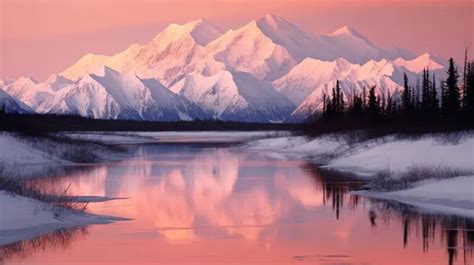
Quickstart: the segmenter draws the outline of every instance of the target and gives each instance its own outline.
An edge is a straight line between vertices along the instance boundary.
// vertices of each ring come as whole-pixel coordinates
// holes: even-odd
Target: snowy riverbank
[[[123,219],[89,214],[56,206],[46,200],[32,196],[24,197],[19,194],[36,194],[20,188],[25,193],[17,192],[22,179],[61,173],[63,169],[78,166],[123,158],[130,155],[126,149],[119,147],[122,145],[156,143],[165,143],[169,141],[176,141],[176,135],[180,136],[183,143],[195,143],[211,141],[221,143],[243,142],[248,140],[278,135],[289,135],[289,132],[271,132],[260,131],[256,132],[86,132],[76,132],[34,136],[23,135],[12,133],[0,132],[0,246],[21,240],[25,240],[60,229],[78,227],[86,225],[107,223]],[[62,199],[74,198],[74,203],[83,203],[103,201],[117,198],[86,196],[76,197],[72,196],[62,196]],[[9,183],[13,183],[13,189]]]
[[[22,240],[27,240],[39,235],[52,232],[56,230],[94,224],[104,224],[123,219],[111,217],[94,215],[65,209],[56,208],[36,200],[8,193],[4,191],[0,191],[0,246]]]
[[[394,178],[405,176],[418,167],[425,175],[413,182],[404,190],[385,192],[372,190],[355,192],[357,194],[369,197],[389,199],[421,207],[427,209],[466,215],[474,217],[474,153],[474,132],[465,132],[460,133],[427,135],[415,138],[406,138],[390,136],[362,141],[356,141],[348,135],[331,135],[310,139],[303,137],[283,137],[257,140],[246,144],[243,148],[266,153],[274,158],[278,156],[308,158],[325,168],[351,172],[369,180],[376,178],[382,172],[387,172]],[[450,172],[457,172],[468,173],[464,176],[452,174],[444,177],[437,174],[430,175],[430,170],[436,171],[441,169]]]
[[[121,219],[112,217],[92,215],[79,211],[69,209],[36,199],[21,196],[12,192],[20,187],[20,179],[41,176],[56,171],[60,172],[62,167],[95,162],[105,159],[112,149],[91,143],[75,142],[60,138],[47,136],[39,137],[25,136],[9,133],[0,133],[0,242],[0,246],[31,238],[60,229],[78,227],[86,225],[110,223]],[[28,188],[24,188],[25,194]]]

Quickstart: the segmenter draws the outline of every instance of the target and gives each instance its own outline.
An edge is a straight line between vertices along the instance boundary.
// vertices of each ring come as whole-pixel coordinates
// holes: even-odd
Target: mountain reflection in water
[[[116,197],[124,197],[129,199],[90,204],[88,208],[93,213],[127,217],[134,221],[89,227],[89,235],[61,253],[50,251],[46,243],[42,251],[23,258],[26,263],[48,263],[63,264],[69,262],[100,264],[110,262],[119,264],[147,262],[173,264],[192,263],[247,264],[308,262],[320,264],[421,264],[469,264],[472,260],[472,251],[474,239],[474,223],[472,219],[421,212],[415,208],[397,203],[363,198],[348,194],[351,190],[359,188],[365,183],[351,175],[321,169],[302,160],[285,160],[225,148],[167,144],[135,146],[135,159],[116,163],[101,165],[89,170],[66,174],[59,177],[47,177],[31,180],[29,184],[51,189],[64,190],[68,185],[71,194]],[[20,263],[21,258],[9,259],[12,264]],[[17,253],[6,258],[23,256]]]

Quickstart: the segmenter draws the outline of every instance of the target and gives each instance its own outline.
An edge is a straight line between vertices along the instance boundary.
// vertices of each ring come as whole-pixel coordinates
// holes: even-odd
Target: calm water
[[[132,218],[133,220],[104,225],[95,225],[72,230],[61,231],[9,246],[2,250],[5,264],[305,264],[469,264],[473,262],[474,221],[458,217],[426,214],[400,204],[369,200],[348,194],[350,190],[361,186],[361,181],[349,176],[322,171],[302,160],[279,160],[263,155],[242,152],[223,146],[182,143],[168,145],[138,145],[129,147],[136,155],[133,160],[100,165],[60,176],[41,178],[36,184],[62,189],[70,185],[69,192],[76,195],[91,195],[128,198],[100,203],[90,203],[87,208],[94,213]]]

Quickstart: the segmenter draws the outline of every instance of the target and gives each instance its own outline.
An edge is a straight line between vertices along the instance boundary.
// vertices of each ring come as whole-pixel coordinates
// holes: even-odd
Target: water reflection
[[[50,251],[54,249],[66,249],[78,238],[87,235],[87,227],[79,227],[81,228],[69,229],[63,229],[36,237],[30,240],[21,241],[16,243],[6,245],[0,247],[0,264],[4,264],[7,260],[14,259],[21,260],[26,258],[38,252],[45,251]]]
[[[223,264],[233,263],[279,263],[308,262],[319,264],[417,264],[422,260],[427,264],[468,264],[472,259],[474,221],[464,218],[423,213],[412,207],[349,195],[349,191],[361,187],[363,182],[351,175],[324,170],[299,160],[276,160],[255,154],[241,153],[231,149],[194,145],[171,145],[156,145],[134,146],[135,159],[91,168],[87,171],[76,172],[53,178],[47,177],[31,181],[31,185],[39,185],[45,188],[62,190],[69,186],[69,192],[78,195],[91,196],[125,197],[130,199],[90,204],[89,209],[95,213],[133,218],[135,221],[97,227],[80,247],[91,259],[100,257],[102,260],[108,251],[116,254],[107,258],[126,263],[128,257],[135,263],[137,256],[129,257],[129,252],[137,251],[150,260],[166,263],[215,262]],[[67,249],[63,254],[47,252],[35,255],[36,261],[84,259],[75,249]],[[97,255],[97,246],[108,250]]]
[[[458,257],[458,253],[462,251],[462,259],[464,264],[468,264],[472,259],[474,244],[474,220],[469,218],[423,212],[413,206],[409,206],[404,204],[386,200],[370,199],[373,208],[377,213],[377,219],[381,219],[387,226],[393,220],[400,220],[403,224],[403,248],[409,247],[409,242],[410,234],[415,233],[415,236],[421,241],[423,252],[428,252],[430,249],[430,244],[435,244],[437,238],[441,241],[445,248],[449,265],[454,264]]]

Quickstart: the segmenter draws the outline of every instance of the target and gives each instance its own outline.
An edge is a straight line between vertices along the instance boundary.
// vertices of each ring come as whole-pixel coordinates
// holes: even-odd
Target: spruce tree
[[[404,75],[404,82],[403,101],[403,110],[404,110],[406,114],[410,112],[411,106],[411,97],[412,97],[410,89],[408,83],[408,78],[405,72]]]
[[[465,83],[465,90],[463,100],[463,108],[464,112],[466,112],[468,118],[472,119],[472,115],[474,115],[474,61],[471,61],[471,62],[467,64]]]
[[[460,109],[460,91],[458,85],[458,80],[459,76],[457,68],[454,65],[454,60],[450,57],[449,63],[449,67],[447,71],[448,76],[446,80],[446,93],[444,102],[446,106],[442,106],[445,112],[444,115],[447,116],[452,116],[458,113]]]
[[[367,105],[369,115],[373,118],[377,116],[379,112],[379,99],[377,99],[377,97],[375,93],[375,90],[376,86],[372,86],[369,91],[368,102],[368,107]]]
[[[421,109],[422,113],[425,117],[429,115],[431,110],[430,109],[431,98],[430,95],[430,84],[429,86],[430,81],[429,76],[429,72],[427,69],[423,69],[422,84],[422,90]]]
[[[431,109],[432,115],[434,118],[438,118],[439,116],[439,107],[438,94],[436,86],[436,78],[434,73],[433,72],[433,77],[431,85],[431,94],[430,92],[431,98]]]

